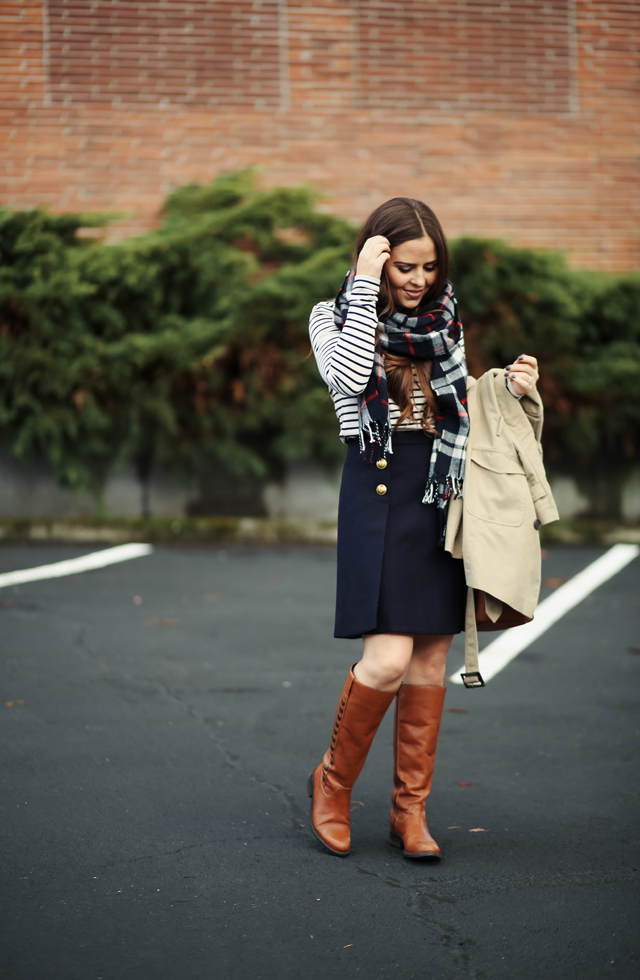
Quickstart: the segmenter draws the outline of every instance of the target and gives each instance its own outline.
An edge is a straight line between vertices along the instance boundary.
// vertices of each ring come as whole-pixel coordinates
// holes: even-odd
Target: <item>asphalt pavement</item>
[[[480,691],[449,685],[427,821],[445,856],[439,865],[409,862],[386,842],[392,778],[391,709],[353,793],[352,855],[344,860],[325,854],[309,832],[306,777],[326,748],[336,703],[349,665],[359,658],[360,642],[332,639],[336,552],[332,548],[276,550],[165,549],[146,557],[73,577],[6,588],[0,592],[0,690],[1,980],[370,980],[380,978],[468,980],[592,980],[640,977],[638,798],[639,794],[640,562],[638,558],[552,627]],[[0,573],[92,552],[95,547],[1,547]],[[593,561],[604,548],[549,549],[542,572],[552,588]],[[449,669],[460,667],[462,643],[456,639]]]

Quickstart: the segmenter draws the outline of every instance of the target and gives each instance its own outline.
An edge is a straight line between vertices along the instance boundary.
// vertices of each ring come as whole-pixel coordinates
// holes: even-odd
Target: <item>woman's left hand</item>
[[[513,363],[506,366],[504,375],[510,379],[514,392],[519,396],[529,393],[536,383],[539,377],[537,359],[531,355],[522,354]]]

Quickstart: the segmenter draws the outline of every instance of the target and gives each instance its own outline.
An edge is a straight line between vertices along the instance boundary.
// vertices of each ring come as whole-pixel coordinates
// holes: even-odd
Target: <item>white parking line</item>
[[[617,544],[558,589],[537,606],[534,619],[529,623],[505,631],[479,654],[480,670],[483,678],[486,682],[493,677],[564,615],[578,604],[597,588],[620,571],[640,554],[640,546],[632,544]],[[454,683],[462,684],[461,674],[464,670],[464,665],[448,678]]]
[[[132,543],[105,549],[79,557],[37,567],[5,573],[0,573],[0,588],[13,585],[45,579],[61,577],[101,568],[113,564],[150,554],[153,550],[152,545],[141,543]]]

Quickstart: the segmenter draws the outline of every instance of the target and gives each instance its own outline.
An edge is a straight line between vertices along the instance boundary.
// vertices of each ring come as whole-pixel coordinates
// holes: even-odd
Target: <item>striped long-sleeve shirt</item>
[[[378,319],[376,307],[381,280],[359,274],[354,278],[348,313],[342,329],[334,323],[333,302],[319,302],[312,310],[309,327],[311,343],[319,371],[331,394],[340,426],[341,441],[358,436],[358,397],[365,389],[372,372],[375,346],[375,335]],[[425,404],[425,399],[414,373],[414,385],[412,397],[413,414],[399,426],[400,430],[421,428],[420,421]],[[389,396],[389,417],[393,430],[401,414],[398,406]],[[506,385],[513,396],[519,398],[512,388],[509,380]]]
[[[344,441],[349,438],[358,436],[358,395],[364,391],[372,371],[375,346],[375,335],[378,319],[376,308],[379,290],[380,280],[365,276],[355,276],[348,312],[342,331],[334,322],[333,302],[319,302],[312,310],[309,327],[312,346],[320,373],[331,394],[340,425],[340,438]],[[425,398],[415,377],[412,400],[414,413],[400,425],[401,429],[421,427],[419,422],[425,403]],[[400,418],[400,408],[389,396],[389,416],[392,429]]]

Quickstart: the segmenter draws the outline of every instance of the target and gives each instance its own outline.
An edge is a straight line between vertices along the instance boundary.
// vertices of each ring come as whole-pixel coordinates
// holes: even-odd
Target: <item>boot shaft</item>
[[[342,789],[351,789],[362,769],[375,734],[396,692],[381,692],[363,685],[356,679],[352,668],[341,695],[335,715],[330,746],[323,759],[323,785],[325,790]]]
[[[403,684],[397,693],[394,723],[394,779],[395,791],[393,797],[394,805],[401,810],[417,804],[423,804],[431,791],[437,746],[446,690],[446,686],[420,686]]]

